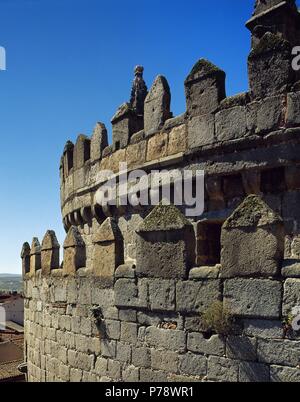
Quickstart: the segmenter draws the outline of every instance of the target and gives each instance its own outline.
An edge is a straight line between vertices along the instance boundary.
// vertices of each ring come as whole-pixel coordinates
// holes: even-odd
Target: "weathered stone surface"
[[[177,309],[181,312],[196,313],[204,312],[208,308],[215,302],[220,299],[221,294],[220,291],[220,280],[205,280],[197,282],[191,281],[181,281],[177,282],[176,289],[176,305]]]
[[[286,121],[288,126],[291,127],[296,126],[300,124],[300,92],[295,92],[297,93],[289,93],[287,96],[287,110]]]
[[[197,355],[190,353],[188,353],[184,355],[179,357],[179,369],[181,373],[196,376],[203,377],[206,375],[207,371],[207,359],[203,356]]]
[[[78,383],[82,381],[82,370],[78,370],[78,369],[71,368],[70,373],[70,382],[73,382]]]
[[[137,368],[133,366],[129,366],[124,370],[122,372],[122,380],[125,382],[130,382],[130,383],[139,381],[139,368]]]
[[[186,317],[185,320],[185,330],[189,332],[205,332],[206,328],[205,328],[203,323],[201,317],[196,315],[197,316],[191,317]]]
[[[251,361],[255,361],[257,357],[256,354],[256,339],[243,336],[244,337],[236,336],[229,336],[226,341],[226,357],[233,359]]]
[[[137,167],[145,163],[146,159],[146,141],[142,141],[135,144],[131,145],[129,145],[126,149],[126,161],[128,165],[128,169],[133,169],[131,168]]]
[[[216,114],[216,123],[215,121],[216,129],[216,141],[227,141],[235,139],[242,138],[245,134],[247,130],[246,113],[246,107],[237,106],[229,109],[222,110]]]
[[[49,274],[52,269],[57,269],[60,267],[59,256],[59,247],[60,247],[58,242],[54,231],[47,231],[47,232],[42,242],[41,251],[41,257],[42,271],[44,275],[45,275]]]
[[[160,324],[161,320],[161,319],[156,313],[140,311],[137,314],[137,320],[139,324],[146,326],[157,326]]]
[[[134,345],[135,345],[137,341],[138,331],[138,326],[136,323],[126,322],[121,322],[121,340],[125,342],[128,342]]]
[[[65,274],[70,275],[75,275],[76,271],[80,268],[85,267],[86,263],[86,255],[85,244],[79,231],[76,227],[72,226],[69,230],[63,246],[64,248],[64,259],[63,270]]]
[[[115,292],[115,304],[119,307],[135,308],[140,308],[147,307],[147,303],[148,299],[147,294],[147,284],[142,280],[140,280],[137,285],[134,280],[126,279],[120,279],[116,281],[114,288]]]
[[[249,99],[249,94],[248,92],[244,92],[231,96],[227,97],[223,100],[222,100],[220,104],[220,108],[221,110],[230,109],[237,106],[245,106],[248,104],[250,97]]]
[[[193,383],[202,382],[202,378],[200,377],[196,377],[181,375],[170,373],[167,378],[169,383],[186,383],[190,382]]]
[[[147,147],[147,154],[146,159],[147,161],[151,161],[159,159],[167,156],[168,142],[168,137],[167,133],[162,132],[162,133],[157,134],[149,139]]]
[[[173,330],[169,330],[161,329],[154,327],[147,327],[145,335],[145,340],[148,345],[152,347],[158,347],[163,348],[168,350],[180,352],[180,353],[185,351],[186,343],[186,335],[183,331]]]
[[[191,118],[188,122],[188,148],[190,149],[212,144],[216,141],[215,136],[215,119],[214,115],[210,114],[206,114],[204,115],[198,116]]]
[[[68,177],[73,167],[73,161],[74,145],[71,141],[67,141],[63,153],[63,158],[64,178],[66,179]]]
[[[129,103],[123,103],[119,108],[114,116],[111,121],[113,128],[113,150],[115,151],[125,147],[129,144],[130,138],[133,134],[142,130],[143,126],[143,117],[138,115],[133,108]]]
[[[107,372],[108,376],[114,380],[120,380],[121,376],[121,366],[120,362],[109,359],[108,358],[108,363]]]
[[[177,372],[178,364],[178,353],[174,352],[166,351],[161,350],[151,349],[151,367],[154,369],[159,370],[163,370],[167,372]]]
[[[86,316],[87,307],[84,306],[89,305],[90,305],[92,300],[92,291],[91,284],[89,280],[89,278],[83,278],[85,277],[81,278],[80,279],[78,286],[78,300],[79,304],[83,305],[82,307],[83,315]]]
[[[169,156],[185,152],[187,148],[187,129],[185,124],[178,127],[173,128],[169,134],[168,148],[167,152]]]
[[[115,274],[115,278],[122,278],[133,279],[136,277],[136,273],[134,267],[133,269],[132,264],[127,264],[123,265],[120,265],[116,270]]]
[[[145,133],[143,129],[138,132],[133,134],[130,140],[130,144],[136,144],[142,141],[145,137]]]
[[[265,382],[263,383],[271,381],[270,380],[270,369],[268,365],[252,362],[247,362],[243,361],[240,363],[239,372],[239,382],[245,382],[243,383],[250,382]]]
[[[146,136],[156,132],[160,130],[163,126],[165,121],[171,117],[170,110],[171,95],[169,85],[165,77],[159,75],[155,80],[145,100],[144,109],[144,128]]]
[[[208,379],[214,381],[233,382],[237,382],[239,373],[239,364],[237,361],[220,357],[211,356],[208,360],[208,376],[207,374]]]
[[[254,49],[250,53],[248,61],[248,70],[251,92],[252,96],[255,98],[263,98],[285,90],[290,82],[291,78],[291,61],[290,63],[291,47],[289,42],[272,33],[267,32],[262,38]]]
[[[61,283],[57,283],[54,289],[54,301],[57,302],[66,302],[67,298],[67,289],[66,285],[62,282]]]
[[[164,383],[168,382],[167,377],[167,373],[163,371],[160,370],[160,371],[142,368],[140,371],[140,381],[142,382],[153,383],[157,382],[158,383]]]
[[[188,336],[187,345],[187,349],[192,352],[208,355],[225,356],[225,340],[221,337],[217,335],[213,335],[211,338],[207,339],[204,338],[203,334],[197,333],[189,333]]]
[[[186,118],[186,114],[184,113],[182,113],[182,114],[169,119],[165,122],[164,129],[168,130],[181,125],[185,123]]]
[[[175,311],[175,281],[167,280],[155,279],[157,280],[150,280],[148,285],[149,293],[150,309],[153,311]]]
[[[70,365],[74,368],[76,368],[87,371],[91,371],[91,370],[93,366],[94,356],[90,355],[80,352],[69,350],[68,353],[68,361]]]
[[[254,102],[248,105],[247,110],[247,125],[249,130],[260,134],[274,130],[274,131],[278,129],[284,125],[284,120],[285,96],[275,96],[273,97],[266,98],[259,102]]]
[[[132,362],[134,366],[139,367],[143,367],[147,368],[150,367],[151,363],[151,349],[144,347],[140,347],[136,348],[133,348],[132,351]]]
[[[104,336],[110,339],[118,340],[120,339],[121,329],[121,325],[120,321],[112,320],[105,320],[102,325],[101,331],[101,333],[102,331]]]
[[[221,277],[226,278],[241,276],[257,275],[270,277],[278,274],[280,265],[284,255],[284,242],[285,237],[283,223],[280,217],[265,204],[260,197],[252,195],[247,197],[245,201],[239,206],[223,226],[221,238],[222,247],[221,260]]]
[[[189,280],[195,280],[193,281],[208,279],[216,279],[218,278],[220,273],[221,265],[217,265],[214,267],[199,267],[191,269],[190,273],[189,274]]]
[[[34,275],[36,271],[40,270],[41,268],[41,246],[39,241],[38,238],[33,238],[30,254],[30,271],[31,275]]]
[[[117,267],[124,263],[123,244],[122,235],[115,221],[111,218],[107,218],[93,237],[94,248],[93,255],[93,271],[94,275],[102,279],[104,284],[108,286],[113,284],[115,271]]]
[[[300,381],[300,369],[298,368],[293,368],[280,366],[272,365],[270,367],[270,371],[271,381],[274,382],[280,382],[291,383],[295,382],[299,383]]]
[[[280,340],[267,340],[259,339],[257,352],[259,361],[266,363],[282,365],[296,367],[299,365],[300,357],[300,341]]]
[[[121,342],[117,342],[117,348],[116,355],[116,359],[122,362],[130,364],[131,362],[131,353],[132,349],[130,345]]]
[[[283,338],[283,326],[281,321],[269,320],[244,320],[244,332],[246,336],[256,337],[260,338],[269,339],[278,339]]]
[[[23,244],[21,252],[22,266],[22,273],[24,279],[26,275],[30,273],[30,252],[31,252],[29,243],[27,242]]]
[[[77,170],[81,169],[84,165],[86,161],[90,159],[90,139],[86,136],[82,134],[80,134],[77,139],[74,149],[74,169]]]
[[[233,314],[239,316],[263,318],[279,318],[281,313],[280,311],[281,307],[281,298],[282,286],[280,282],[271,280],[249,279],[233,279],[229,280],[226,280],[224,286],[224,301]]]
[[[214,112],[225,97],[225,73],[207,60],[201,59],[195,65],[185,81],[185,88],[187,104],[187,113],[192,117]]]
[[[194,261],[194,249],[195,239],[193,227],[180,211],[174,206],[158,205],[145,219],[138,229],[137,246],[136,255],[137,275],[151,277],[156,277],[166,279],[187,278],[187,271]]]
[[[285,260],[283,263],[282,269],[281,271],[281,275],[286,278],[300,278],[300,261],[298,260]]]
[[[284,316],[288,316],[292,311],[295,307],[299,307],[300,305],[300,279],[287,279],[284,284],[284,288],[283,303],[282,313]]]
[[[116,342],[117,341],[113,340],[110,341],[106,339],[102,339],[101,342],[101,353],[102,357],[109,358],[115,358],[116,356]]]
[[[104,124],[99,122],[96,125],[91,138],[91,161],[95,161],[102,158],[103,151],[108,145],[108,137],[107,130]]]
[[[253,14],[254,16],[258,16],[263,13],[268,16],[267,11],[273,11],[274,6],[276,9],[277,7],[275,6],[282,6],[282,1],[280,0],[266,0],[262,1],[256,1],[255,4],[255,9]],[[287,1],[292,4],[295,1],[291,0],[293,1]]]

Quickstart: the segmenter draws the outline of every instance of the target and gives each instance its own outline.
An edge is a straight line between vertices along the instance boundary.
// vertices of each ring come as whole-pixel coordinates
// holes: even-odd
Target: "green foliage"
[[[297,331],[297,332],[293,330],[293,326],[292,326],[294,318],[295,318],[291,311],[287,316],[284,317],[282,322],[283,324],[284,334],[284,338],[292,338],[296,336],[299,336],[299,331]]]
[[[228,335],[232,333],[234,328],[234,318],[228,307],[224,305],[222,301],[216,301],[210,306],[202,316],[202,323],[205,330],[209,332],[213,332],[222,335]]]

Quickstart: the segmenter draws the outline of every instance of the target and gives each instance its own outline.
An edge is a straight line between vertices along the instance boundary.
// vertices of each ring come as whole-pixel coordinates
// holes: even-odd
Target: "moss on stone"
[[[187,81],[191,80],[195,78],[195,76],[205,76],[211,74],[226,74],[222,70],[217,67],[217,66],[205,59],[199,59],[192,69],[186,80]]]
[[[144,232],[163,231],[183,229],[185,227],[191,224],[185,216],[173,205],[164,205],[161,203],[153,209],[153,210],[145,219],[139,229],[139,232]]]
[[[253,227],[271,225],[275,223],[282,223],[282,218],[276,213],[263,201],[261,197],[254,195],[249,195],[244,201],[233,213],[227,220],[224,224],[224,228],[228,228],[229,229],[239,227]]]

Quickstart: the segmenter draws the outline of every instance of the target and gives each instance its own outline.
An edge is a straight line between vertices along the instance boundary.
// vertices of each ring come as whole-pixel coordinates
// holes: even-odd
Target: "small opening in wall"
[[[197,265],[204,265],[213,266],[220,263],[221,259],[221,233],[223,222],[205,222],[199,224],[197,240]]]
[[[116,151],[120,150],[120,141],[116,141],[115,144],[115,149]]]
[[[30,256],[25,256],[25,272],[26,274],[30,272]]]
[[[67,155],[68,170],[67,174],[69,174],[71,169],[73,168],[73,150],[71,151],[72,150],[68,150]]]
[[[104,222],[105,218],[105,216],[101,207],[102,206],[96,205],[94,208],[94,215],[97,221],[101,224]]]
[[[86,140],[84,143],[84,162],[88,161],[90,158],[90,150],[91,144],[89,140]]]

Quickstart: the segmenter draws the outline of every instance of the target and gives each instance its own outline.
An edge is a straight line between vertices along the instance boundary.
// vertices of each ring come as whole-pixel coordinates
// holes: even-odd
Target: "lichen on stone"
[[[267,205],[262,199],[262,198],[256,195],[249,195],[244,201],[233,213],[225,222],[223,227],[228,229],[240,227],[254,227],[271,225],[277,223],[282,223],[282,218]]]

